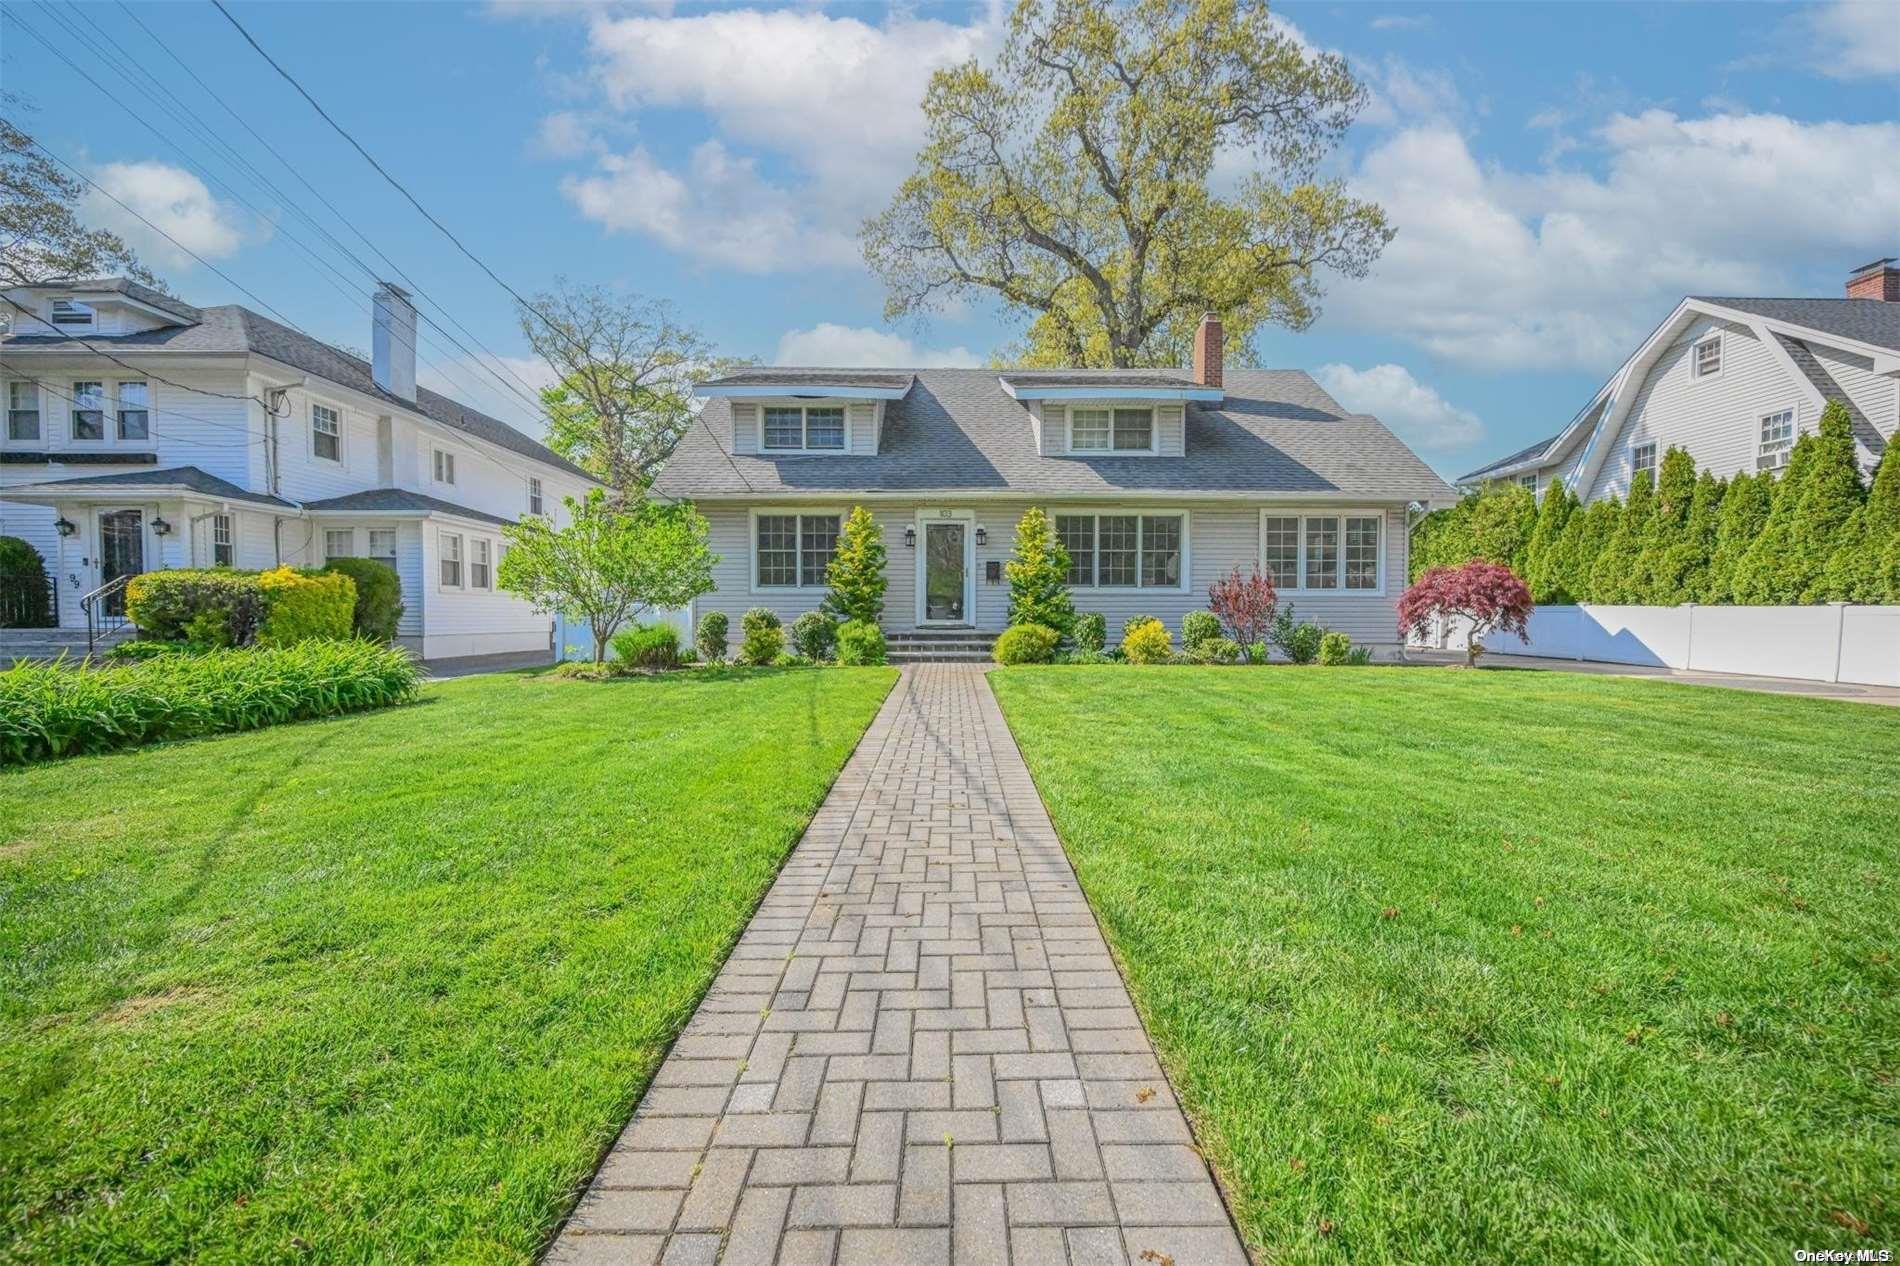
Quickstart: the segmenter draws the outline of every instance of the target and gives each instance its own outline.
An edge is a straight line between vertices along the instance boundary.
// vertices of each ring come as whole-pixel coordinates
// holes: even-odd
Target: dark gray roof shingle
[[[1715,296],[1691,296],[1699,301],[1721,306],[1894,350],[1900,350],[1900,303],[1866,299],[1720,297]]]
[[[1825,399],[1843,404],[1849,415],[1855,436],[1861,445],[1877,456],[1884,452],[1886,442],[1877,428],[1806,343],[1776,332],[1774,336],[1796,366]]]
[[[201,319],[201,310],[154,288],[126,278],[109,277],[88,279],[59,279],[27,285],[19,288],[50,291],[70,291],[76,293],[100,292],[119,293],[139,302],[158,309],[178,318],[184,323],[194,323]]]
[[[199,309],[196,324],[166,327],[123,336],[86,335],[83,340],[114,350],[163,347],[167,352],[235,355],[251,351],[328,380],[417,412],[441,424],[585,479],[590,475],[510,425],[426,388],[419,388],[414,405],[377,387],[369,363],[236,304]],[[64,335],[33,335],[8,338],[3,347],[77,346],[81,341]]]
[[[149,468],[136,471],[106,475],[66,478],[19,486],[10,491],[22,491],[39,488],[60,488],[147,489],[182,487],[204,495],[293,508],[292,503],[265,493],[251,492],[194,466]]]
[[[1520,462],[1543,457],[1565,432],[1559,433],[1458,477],[1457,482],[1461,484],[1483,479],[1490,474]]]
[[[1227,375],[1226,398],[1220,405],[1188,403],[1184,457],[1043,457],[1035,451],[1028,408],[1003,392],[995,369],[920,369],[908,395],[886,404],[881,451],[875,456],[798,457],[736,456],[729,452],[730,403],[711,399],[657,481],[660,492],[670,496],[874,492],[1067,494],[1239,492],[1361,495],[1375,500],[1450,499],[1454,491],[1375,418],[1350,414],[1301,371],[1234,370]]]
[[[306,503],[303,508],[312,513],[337,512],[425,513],[440,512],[497,524],[508,524],[514,520],[466,507],[424,494],[403,489],[385,488],[363,491]]]
[[[880,388],[890,390],[901,390],[911,382],[913,375],[908,371],[887,371],[793,367],[763,367],[745,369],[702,382],[697,385],[723,387],[796,385]]]

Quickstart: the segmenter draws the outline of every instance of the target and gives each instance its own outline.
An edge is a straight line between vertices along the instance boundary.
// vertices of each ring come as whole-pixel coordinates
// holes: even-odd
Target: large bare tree
[[[1366,92],[1337,55],[1310,52],[1272,20],[1263,0],[1020,0],[995,65],[969,63],[935,72],[925,94],[926,142],[889,208],[862,227],[864,258],[887,285],[887,318],[917,317],[954,298],[991,296],[1030,321],[1016,358],[1031,364],[1123,366],[1181,363],[1199,315],[1214,311],[1243,346],[1265,322],[1303,329],[1316,316],[1323,270],[1362,276],[1392,235],[1380,207],[1351,197],[1341,181],[1319,178],[1319,167],[1366,101]],[[1230,189],[1213,188],[1216,159],[1243,170]]]

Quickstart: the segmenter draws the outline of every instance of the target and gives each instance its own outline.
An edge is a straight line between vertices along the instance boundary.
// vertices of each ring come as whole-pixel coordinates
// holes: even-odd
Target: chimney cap
[[[405,300],[410,300],[412,297],[409,291],[391,282],[384,280],[378,280],[378,290],[391,293]]]
[[[1880,272],[1894,270],[1900,259],[1890,256],[1880,258],[1858,267],[1850,273],[1850,278],[1856,278]]]

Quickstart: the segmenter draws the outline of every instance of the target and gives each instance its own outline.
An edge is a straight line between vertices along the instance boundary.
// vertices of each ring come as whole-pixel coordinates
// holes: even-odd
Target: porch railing
[[[53,576],[42,576],[37,579],[14,576],[0,577],[0,628],[13,629],[58,627],[58,587]]]
[[[80,599],[80,606],[85,615],[88,639],[88,655],[93,655],[100,640],[133,625],[126,612],[124,591],[132,576],[128,574],[120,576],[93,590]]]

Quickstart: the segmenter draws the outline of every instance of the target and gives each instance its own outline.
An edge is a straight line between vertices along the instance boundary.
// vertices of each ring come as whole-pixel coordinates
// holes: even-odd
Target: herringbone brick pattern
[[[905,671],[551,1251],[549,1262],[749,1266],[928,1266],[945,1263],[1244,1266],[1246,1257],[980,669],[923,665]]]

